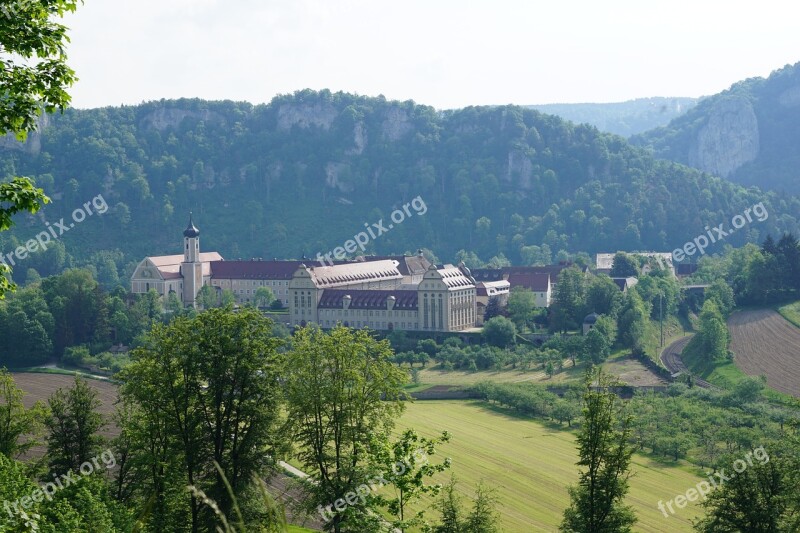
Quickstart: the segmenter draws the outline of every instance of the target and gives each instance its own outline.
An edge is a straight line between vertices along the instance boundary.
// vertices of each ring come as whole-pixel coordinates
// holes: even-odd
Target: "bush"
[[[62,363],[73,366],[81,367],[86,366],[91,357],[88,347],[80,345],[82,346],[67,347],[61,359]]]

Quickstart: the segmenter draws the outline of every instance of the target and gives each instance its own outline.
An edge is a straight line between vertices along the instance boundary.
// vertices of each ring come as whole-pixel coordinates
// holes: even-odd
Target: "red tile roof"
[[[512,289],[520,286],[528,289],[534,292],[545,292],[549,289],[551,281],[550,273],[513,273],[508,276],[508,281]]]
[[[211,271],[214,279],[258,279],[291,280],[294,273],[296,272],[303,261],[297,260],[277,261],[279,260],[261,261],[243,261],[236,260],[232,261],[211,261]]]
[[[540,266],[517,266],[503,267],[499,269],[490,269],[488,268],[471,270],[473,277],[478,281],[498,281],[504,279],[509,279],[510,276],[515,274],[519,275],[546,274],[550,274],[552,283],[556,282],[561,271],[573,265],[565,263],[564,264]]]

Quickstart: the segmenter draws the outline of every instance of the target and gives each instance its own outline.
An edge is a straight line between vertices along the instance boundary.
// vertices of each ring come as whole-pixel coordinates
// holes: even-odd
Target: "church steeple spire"
[[[188,225],[186,229],[183,233],[185,237],[190,238],[197,238],[200,233],[199,229],[194,226],[193,222],[192,213],[190,210],[190,215]]]
[[[204,282],[199,242],[200,232],[193,222],[191,211],[187,228],[183,231],[184,239],[184,260],[181,266],[181,274],[183,278],[183,301],[186,306],[194,306],[197,295]]]

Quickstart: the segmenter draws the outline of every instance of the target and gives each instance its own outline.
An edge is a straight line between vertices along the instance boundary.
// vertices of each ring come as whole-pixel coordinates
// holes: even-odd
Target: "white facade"
[[[475,283],[460,268],[449,265],[439,268],[431,265],[417,285],[403,284],[403,276],[396,268],[396,261],[374,261],[370,262],[326,267],[308,267],[301,265],[290,283],[290,318],[292,325],[302,326],[313,322],[325,327],[332,327],[339,323],[355,328],[366,327],[378,330],[400,329],[414,331],[461,331],[475,327],[478,321]]]

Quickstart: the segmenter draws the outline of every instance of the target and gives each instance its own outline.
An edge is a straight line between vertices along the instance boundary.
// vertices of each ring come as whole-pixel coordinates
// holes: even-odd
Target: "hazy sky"
[[[649,96],[696,96],[712,94],[743,78],[768,75],[773,69],[800,61],[800,38],[793,3],[768,1],[660,0],[567,0],[489,1],[399,0],[392,2],[357,0],[85,0],[85,5],[66,19],[71,31],[70,61],[81,79],[72,91],[76,107],[129,104],[160,98],[194,97],[268,102],[274,95],[304,88],[337,90],[417,102],[443,108],[488,104],[533,104],[563,102],[609,102]]]

